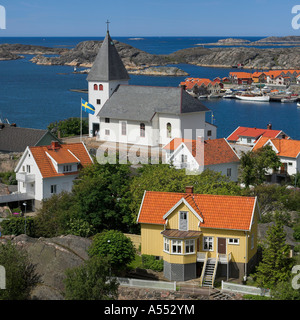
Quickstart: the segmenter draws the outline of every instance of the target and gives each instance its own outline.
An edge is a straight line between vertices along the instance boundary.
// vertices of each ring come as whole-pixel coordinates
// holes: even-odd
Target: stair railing
[[[216,254],[216,259],[215,263],[214,270],[212,278],[212,287],[214,286],[214,282],[215,278],[218,265],[219,255],[219,253]]]
[[[200,286],[204,285],[203,284],[204,275],[205,271],[208,258],[208,252],[206,252],[205,255],[205,259],[203,265],[201,274],[200,279]]]

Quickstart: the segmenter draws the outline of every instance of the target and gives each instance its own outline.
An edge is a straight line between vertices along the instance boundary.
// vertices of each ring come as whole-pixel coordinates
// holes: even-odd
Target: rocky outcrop
[[[0,47],[0,61],[13,60],[15,60],[23,58],[23,57],[20,56]]]
[[[71,235],[56,237],[47,239],[45,238],[32,238],[25,235],[21,235],[19,236],[7,236],[1,239],[0,238],[0,243],[4,243],[10,240],[18,246],[26,250],[32,263],[36,265],[36,271],[41,277],[42,282],[35,288],[31,294],[31,299],[44,300],[63,300],[63,295],[64,287],[63,280],[65,277],[65,269],[76,267],[80,265],[87,259],[88,259],[87,250],[91,243],[91,240]]]
[[[7,44],[0,44],[0,50],[4,50],[16,55],[23,54],[31,55],[44,54],[61,54],[64,52],[69,51],[69,49],[63,48],[56,48],[41,46],[32,45],[18,44],[9,44],[5,43]]]
[[[128,72],[131,74],[141,75],[154,76],[186,76],[190,75],[186,72],[176,67],[152,67],[148,68],[140,70],[134,70]]]

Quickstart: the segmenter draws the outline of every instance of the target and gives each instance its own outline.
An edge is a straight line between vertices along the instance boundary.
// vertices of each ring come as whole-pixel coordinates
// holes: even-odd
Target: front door
[[[218,253],[222,254],[226,254],[226,238],[218,238]]]

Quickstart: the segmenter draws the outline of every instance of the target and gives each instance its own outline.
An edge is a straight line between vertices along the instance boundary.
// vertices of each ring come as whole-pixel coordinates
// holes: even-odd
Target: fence
[[[270,290],[256,287],[250,286],[241,285],[222,281],[222,291],[229,291],[236,292],[244,294],[248,294],[257,295],[263,296],[270,297]]]
[[[119,282],[120,286],[125,286],[136,287],[152,289],[171,290],[176,291],[176,282],[168,282],[160,281],[144,280],[128,278],[116,277],[117,281]]]

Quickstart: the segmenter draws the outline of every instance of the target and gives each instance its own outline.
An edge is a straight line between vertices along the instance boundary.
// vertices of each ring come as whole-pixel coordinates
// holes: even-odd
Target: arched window
[[[146,124],[142,123],[140,125],[140,137],[145,137],[145,125]]]
[[[103,91],[103,85],[101,83],[99,86],[99,90],[102,91]]]
[[[166,127],[167,129],[167,138],[171,138],[172,132],[172,128],[171,123],[167,123]]]
[[[98,90],[98,85],[96,84],[94,84],[94,90]]]

